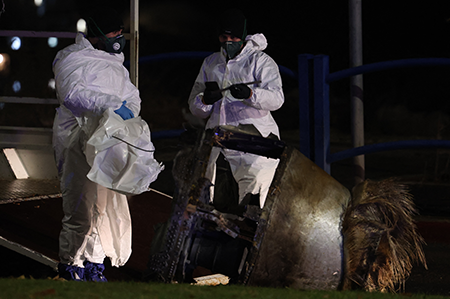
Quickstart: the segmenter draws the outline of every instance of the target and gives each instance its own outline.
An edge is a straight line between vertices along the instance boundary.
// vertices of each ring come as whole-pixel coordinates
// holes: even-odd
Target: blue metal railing
[[[312,148],[311,143],[314,143],[314,149],[307,152],[312,156],[315,163],[329,173],[331,169],[330,164],[337,161],[357,156],[376,152],[400,149],[423,148],[450,148],[450,140],[411,140],[382,143],[359,147],[330,154],[329,92],[329,84],[335,81],[357,75],[371,72],[410,67],[450,66],[450,59],[446,58],[429,58],[407,59],[374,63],[347,69],[329,74],[329,57],[325,55],[318,55],[305,58],[312,62],[314,71],[313,81],[314,91],[313,95],[314,111],[314,120],[310,123],[314,128],[314,136],[305,140],[310,143],[307,147]],[[304,132],[300,134],[305,136],[308,132]],[[309,101],[307,102],[311,103],[311,99],[305,99]]]
[[[200,51],[186,51],[184,52],[178,52],[164,53],[145,56],[139,58],[139,64],[151,63],[169,60],[192,60],[203,59],[212,54],[214,52]],[[183,133],[185,129],[177,129],[179,130],[152,131],[152,139],[154,140],[158,139],[171,138],[177,137]],[[281,65],[278,65],[281,74],[295,79],[298,77],[297,73],[288,68]],[[125,61],[124,66],[128,68],[130,65],[130,61]]]
[[[298,58],[298,72],[296,72],[279,64],[281,74],[298,80],[299,92],[299,102],[300,150],[304,155],[312,160],[319,166],[329,173],[331,172],[331,163],[356,156],[383,151],[417,148],[450,148],[450,141],[444,140],[412,140],[381,143],[354,148],[330,154],[330,118],[329,95],[329,84],[338,80],[361,74],[400,68],[413,67],[450,66],[450,59],[444,58],[431,58],[407,59],[374,63],[329,73],[329,56],[323,55],[300,54]],[[165,53],[142,57],[138,60],[140,64],[150,63],[167,60],[187,59],[203,59],[213,52],[181,52]],[[172,138],[177,137],[185,130],[179,129],[152,132],[152,139]],[[125,62],[126,67],[130,62]]]
[[[327,79],[327,83],[329,83],[342,79],[361,74],[386,70],[393,69],[412,67],[421,67],[444,66],[450,66],[450,59],[446,58],[418,58],[416,59],[405,59],[390,61],[381,62],[369,64],[347,69],[335,72],[328,75]]]
[[[178,52],[164,53],[145,56],[139,58],[139,64],[143,64],[163,61],[168,60],[190,60],[203,59],[212,54],[214,52],[204,51],[186,51],[182,52]],[[294,71],[282,65],[278,65],[281,74],[295,79],[298,77],[298,74]],[[130,61],[125,61],[124,66],[128,68],[130,65]]]
[[[143,64],[163,61],[170,60],[176,60],[180,59],[184,60],[184,59],[188,60],[203,59],[209,55],[213,53],[212,52],[202,51],[196,51],[190,52],[191,51],[187,51],[183,52],[179,52],[163,53],[145,56],[139,58],[139,64]],[[130,61],[125,61],[124,65],[128,68],[130,64]]]
[[[334,153],[328,156],[327,161],[331,163],[353,157],[355,156],[367,154],[384,151],[404,149],[419,149],[442,148],[450,148],[450,140],[404,140],[400,141],[397,141],[380,143],[364,146],[359,147]]]

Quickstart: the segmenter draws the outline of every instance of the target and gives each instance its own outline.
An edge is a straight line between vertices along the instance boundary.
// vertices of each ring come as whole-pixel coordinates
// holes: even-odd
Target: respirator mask
[[[221,47],[224,49],[227,54],[228,59],[233,59],[238,53],[240,51],[243,44],[243,42],[242,40],[238,42],[232,41],[228,41],[221,43]]]
[[[224,21],[224,22],[229,23],[221,31],[222,33],[238,37],[242,40],[238,41],[226,41],[221,43],[221,47],[225,50],[228,59],[232,59],[237,56],[241,49],[245,39],[247,35],[246,21],[244,18],[243,23],[233,21],[233,17]]]
[[[123,51],[126,44],[126,40],[123,34],[121,34],[115,37],[109,38],[107,37],[92,18],[90,18],[90,22],[88,23],[89,27],[90,32],[91,31],[93,35],[99,39],[98,44],[98,48],[112,54],[119,54]],[[92,25],[94,25],[97,30],[101,35],[99,37],[95,32],[97,31],[93,30]]]
[[[123,50],[126,44],[126,40],[124,36],[124,35],[121,34],[117,36],[112,38],[108,38],[104,35],[105,41],[104,39],[105,47],[105,51],[109,53],[120,54]]]

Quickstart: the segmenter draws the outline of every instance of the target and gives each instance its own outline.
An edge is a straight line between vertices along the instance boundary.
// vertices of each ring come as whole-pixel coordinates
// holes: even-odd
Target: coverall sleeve
[[[255,67],[255,79],[262,81],[258,87],[252,88],[252,96],[248,99],[246,99],[242,102],[252,107],[261,110],[274,111],[280,108],[284,102],[284,95],[282,89],[282,81],[278,66],[270,56],[264,55],[259,58]]]
[[[193,115],[203,119],[208,117],[211,113],[213,109],[213,105],[207,105],[203,103],[202,99],[205,88],[206,75],[205,70],[205,61],[203,64],[197,77],[193,87],[190,94],[188,102],[190,110]]]
[[[109,94],[102,90],[100,86],[96,84],[97,75],[87,72],[90,71],[85,69],[80,71],[78,70],[73,71],[71,74],[64,78],[58,78],[62,84],[58,88],[59,97],[64,100],[62,104],[72,112],[75,116],[79,117],[86,113],[92,113],[96,115],[100,115],[108,108],[118,109],[122,104],[122,100],[118,95]]]
[[[127,101],[126,105],[125,106],[130,109],[133,113],[135,117],[139,115],[141,107],[141,102],[139,90],[136,87],[131,81],[127,81],[126,84],[124,91],[124,95],[123,95],[122,99]]]

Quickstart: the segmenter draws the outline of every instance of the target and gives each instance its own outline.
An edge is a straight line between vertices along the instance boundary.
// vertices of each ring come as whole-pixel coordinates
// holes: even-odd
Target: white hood
[[[262,51],[269,45],[263,34],[247,35],[245,45],[241,52],[234,58],[227,61],[223,51],[211,55],[205,59],[190,95],[189,106],[193,115],[204,119],[208,118],[206,128],[212,128],[222,125],[237,126],[241,124],[252,124],[265,138],[271,133],[279,137],[279,130],[270,112],[279,109],[284,102],[281,78],[278,67],[274,60]],[[206,105],[201,102],[206,81],[216,81],[220,88],[226,88],[234,84],[248,82],[261,81],[261,83],[249,86],[252,90],[252,96],[248,99],[243,100],[235,99],[228,90],[223,93],[223,98],[212,105]]]
[[[252,50],[257,51],[262,51],[266,49],[268,45],[266,37],[263,34],[259,33],[257,34],[251,35],[247,35],[246,39],[245,40],[247,43],[244,49],[248,46],[252,48]]]

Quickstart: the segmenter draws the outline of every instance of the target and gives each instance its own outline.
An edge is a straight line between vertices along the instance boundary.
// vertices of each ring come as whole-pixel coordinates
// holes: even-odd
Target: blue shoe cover
[[[69,281],[84,281],[85,279],[84,277],[85,269],[72,265],[65,264],[59,263],[58,266],[59,277],[63,278]]]
[[[104,264],[98,263],[94,263],[87,261],[85,261],[84,265],[85,267],[84,271],[85,269],[84,276],[86,281],[103,282],[107,282],[107,279],[103,276],[103,272],[105,268]]]

